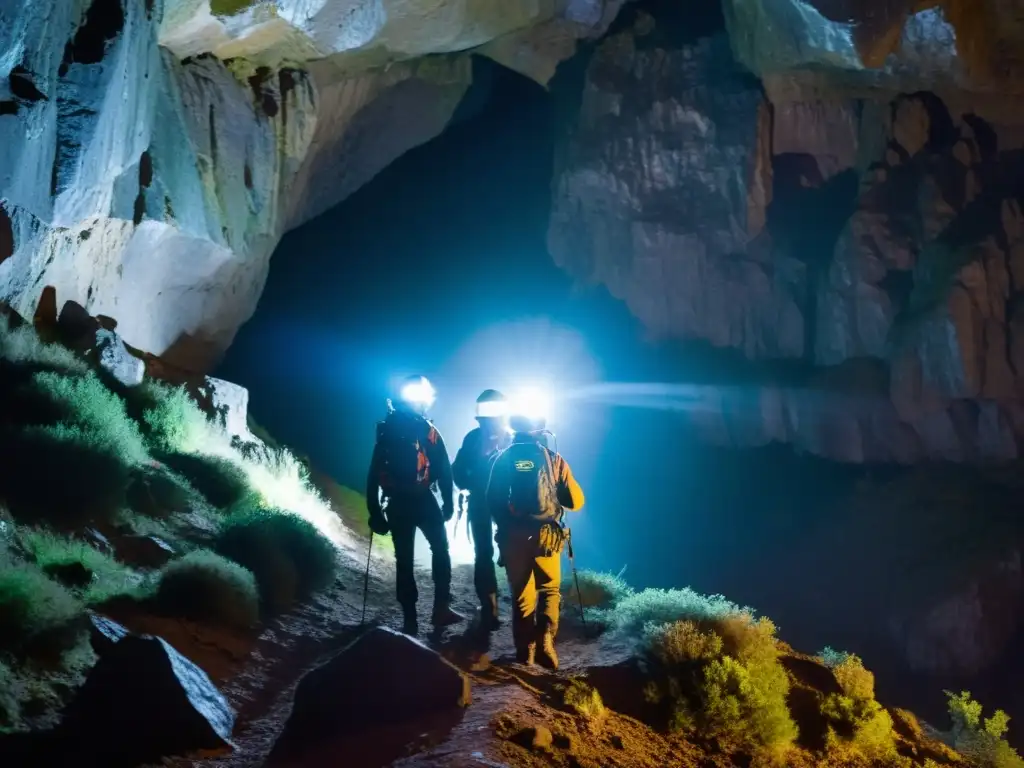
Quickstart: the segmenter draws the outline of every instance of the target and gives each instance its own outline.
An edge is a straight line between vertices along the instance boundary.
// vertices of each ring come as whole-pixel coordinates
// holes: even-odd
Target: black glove
[[[449,522],[454,515],[455,510],[453,504],[449,502],[443,506],[442,511],[443,518],[445,522]]]
[[[378,511],[378,512],[370,514],[369,521],[369,526],[372,532],[375,534],[383,536],[388,534],[390,529],[387,521],[383,513]]]

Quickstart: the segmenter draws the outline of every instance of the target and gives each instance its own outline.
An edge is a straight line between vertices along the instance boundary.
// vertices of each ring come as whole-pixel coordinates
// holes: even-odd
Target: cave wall
[[[704,438],[722,445],[753,446],[780,441],[823,457],[852,462],[985,461],[1017,458],[1024,429],[1024,322],[1021,315],[1021,199],[1024,195],[1024,111],[1007,95],[1020,92],[1013,46],[992,45],[985,62],[948,18],[957,19],[957,5],[920,10],[881,2],[860,20],[839,1],[692,3],[683,22],[670,3],[646,2],[627,7],[613,31],[590,51],[579,106],[564,126],[555,179],[549,245],[556,262],[583,282],[604,284],[642,320],[654,338],[732,350],[750,364],[750,384],[707,388],[689,418]],[[1001,20],[1008,12],[997,2],[987,10]],[[999,39],[1009,39],[1020,26],[1004,25]]]
[[[333,207],[402,153],[442,132],[473,78],[467,50],[476,49],[544,81],[580,38],[599,34],[614,17],[621,0],[528,1],[473,4],[410,0],[245,3],[202,0],[29,0],[0,4],[0,300],[31,317],[46,286],[55,288],[58,307],[72,299],[93,313],[114,317],[126,342],[199,372],[212,367],[254,310],[265,283],[270,258],[282,233]]]

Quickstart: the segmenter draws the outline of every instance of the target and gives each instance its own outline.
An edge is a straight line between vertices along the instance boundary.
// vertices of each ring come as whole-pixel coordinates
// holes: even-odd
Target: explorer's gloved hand
[[[390,530],[389,525],[385,516],[380,510],[375,512],[371,512],[369,519],[369,526],[372,532],[375,534],[383,536],[388,534]]]

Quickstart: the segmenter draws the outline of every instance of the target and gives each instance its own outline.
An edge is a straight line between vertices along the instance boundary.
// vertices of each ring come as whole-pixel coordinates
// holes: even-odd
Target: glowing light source
[[[551,403],[550,398],[544,390],[538,387],[528,387],[516,393],[511,400],[510,414],[522,416],[532,419],[549,419],[551,414]]]
[[[476,416],[479,418],[501,418],[508,414],[508,401],[495,400],[495,401],[478,402],[476,406]]]
[[[424,377],[420,377],[419,381],[409,382],[403,386],[400,393],[400,397],[408,403],[426,406],[432,405],[436,397],[436,392],[428,380]]]

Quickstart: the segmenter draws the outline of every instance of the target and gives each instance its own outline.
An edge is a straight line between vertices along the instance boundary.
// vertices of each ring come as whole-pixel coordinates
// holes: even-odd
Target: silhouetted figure
[[[452,467],[455,485],[468,492],[468,524],[474,547],[474,586],[481,605],[480,628],[492,632],[499,627],[497,585],[494,561],[494,526],[491,512],[486,502],[486,491],[493,460],[510,442],[506,397],[496,390],[490,389],[483,392],[476,401],[476,416],[479,426],[466,435]]]
[[[444,523],[454,515],[452,471],[450,460],[440,433],[425,416],[434,399],[434,391],[426,377],[417,376],[407,379],[396,402],[388,401],[389,413],[385,420],[378,423],[376,440],[368,474],[366,496],[371,530],[380,535],[392,534],[396,561],[396,594],[404,615],[403,632],[412,635],[418,634],[417,611],[418,592],[414,572],[415,535],[417,528],[422,531],[430,546],[432,554],[432,571],[435,593],[432,621],[438,627],[456,623],[464,618],[451,609],[451,563]],[[439,509],[433,490],[436,484],[443,503]]]

